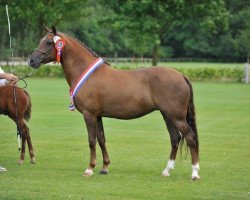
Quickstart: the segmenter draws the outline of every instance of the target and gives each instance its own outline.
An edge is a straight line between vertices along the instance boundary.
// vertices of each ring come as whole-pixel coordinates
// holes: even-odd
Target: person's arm
[[[16,75],[4,73],[0,73],[0,85],[13,84],[16,82],[18,77],[14,76]]]

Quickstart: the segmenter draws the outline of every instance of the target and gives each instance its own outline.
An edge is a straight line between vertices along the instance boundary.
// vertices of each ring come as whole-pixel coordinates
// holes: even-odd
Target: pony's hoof
[[[161,176],[168,177],[170,176],[170,173],[168,172],[162,172]]]
[[[92,170],[88,169],[86,169],[83,175],[84,176],[89,177],[93,175],[94,174]]]
[[[32,158],[30,161],[31,164],[36,164],[35,158]]]
[[[168,168],[167,167],[164,171],[163,170],[161,175],[165,177],[169,177],[170,175],[170,169]]]
[[[197,174],[197,176],[192,176],[192,179],[193,181],[200,180],[200,178]]]
[[[18,163],[20,165],[22,165],[24,161],[25,160],[19,160]]]
[[[101,169],[99,173],[104,175],[107,174],[108,174],[108,169]]]

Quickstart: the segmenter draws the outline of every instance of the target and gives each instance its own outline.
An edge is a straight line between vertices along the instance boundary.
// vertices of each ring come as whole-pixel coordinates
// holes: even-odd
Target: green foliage
[[[194,65],[190,64],[189,65],[185,67],[180,67],[186,64],[184,63],[175,63],[180,66],[172,66],[172,68],[174,68],[182,73],[188,77],[192,80],[199,81],[206,81],[227,82],[240,82],[244,81],[244,70],[242,65],[242,67],[228,66],[222,66],[224,67],[217,66],[217,68],[215,63],[214,66],[206,66],[206,63],[197,63],[195,64],[200,66],[198,67],[194,67]],[[115,68],[125,70],[130,70],[138,68],[142,65],[140,64],[135,65],[137,66],[130,64],[121,64],[117,66],[115,65],[114,64]],[[170,66],[167,62],[165,65]]]
[[[44,28],[44,24],[49,26],[53,24],[57,26],[67,22],[67,21],[71,21],[79,17],[79,15],[83,16],[85,11],[81,9],[85,4],[86,0],[81,1],[73,0],[65,0],[61,1],[53,0],[48,1],[34,0],[31,1],[27,0],[18,1],[20,0],[14,0],[12,1],[5,1],[0,3],[0,19],[1,17],[0,26],[0,33],[4,33],[0,35],[0,46],[1,50],[7,47],[9,41],[8,34],[8,28],[7,19],[5,11],[5,5],[8,4],[11,24],[12,40],[13,38],[14,55],[27,55],[37,46],[40,39],[45,33]],[[0,54],[0,59],[2,56]]]
[[[192,80],[199,81],[207,81],[230,82],[240,82],[244,81],[244,72],[243,67],[210,67],[206,66],[206,63],[195,63],[201,66],[199,67],[193,67],[191,63],[188,67],[178,67],[174,66],[172,67],[176,69],[187,76]],[[61,66],[57,65],[45,65],[36,70],[32,76],[35,77],[64,77],[64,74],[62,69]],[[111,66],[117,69],[127,70],[131,70],[139,68],[141,68],[142,63],[137,63],[137,65],[133,65],[133,63],[128,63],[126,65],[125,63],[117,65],[115,64]],[[21,66],[17,66],[14,68],[15,74],[16,74],[20,77],[24,76],[30,73],[32,70],[30,67],[26,66],[27,67]],[[3,67],[4,71],[9,72],[13,71],[14,70],[10,67],[7,66]],[[182,63],[181,62],[180,66],[184,64]]]
[[[203,1],[184,1],[180,0],[160,1],[145,0],[135,1],[129,0],[123,1],[103,0],[85,0],[81,1],[71,0],[56,1],[56,0],[45,1],[37,0],[32,1],[24,0],[10,0],[12,1],[2,0],[0,4],[0,60],[10,58],[9,42],[7,20],[5,10],[5,5],[8,4],[11,24],[12,40],[13,48],[15,57],[28,57],[34,48],[38,46],[39,39],[44,35],[43,24],[50,26],[53,24],[57,26],[58,30],[74,36],[84,42],[95,51],[101,55],[107,57],[153,57],[155,60],[158,57],[171,57],[178,58],[182,57],[222,59],[226,61],[236,61],[245,62],[250,53],[250,9],[250,1],[219,0]]]
[[[111,7],[114,12],[113,16],[108,14],[107,18],[120,30],[125,30],[132,39],[134,41],[139,41],[133,43],[135,46],[139,54],[145,53],[149,46],[152,51],[153,49],[153,65],[157,65],[157,59],[159,54],[158,50],[166,36],[170,31],[172,26],[175,22],[184,23],[188,20],[198,20],[194,23],[206,28],[210,32],[216,32],[219,25],[223,25],[223,27],[227,27],[228,25],[226,17],[228,14],[224,6],[224,1],[220,0],[198,2],[194,1],[191,5],[188,1],[157,1],[157,3],[154,1],[120,1],[104,0],[106,7]],[[193,40],[191,44],[195,43]]]
[[[177,70],[189,77],[191,80],[206,81],[217,81],[226,82],[242,82],[244,78],[244,72],[243,68],[204,68],[200,67],[202,68],[188,68],[190,69],[182,68],[177,68]]]
[[[2,67],[5,72],[11,72],[21,77],[28,75],[28,74],[32,73],[32,77],[64,77],[64,73],[61,67],[62,66],[56,65],[47,65],[40,67],[40,68],[33,71],[33,70],[31,67],[27,66],[14,66],[16,67],[6,66]]]

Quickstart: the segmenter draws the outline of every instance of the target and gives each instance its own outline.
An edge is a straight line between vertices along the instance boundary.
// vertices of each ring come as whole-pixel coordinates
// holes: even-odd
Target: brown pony
[[[31,114],[31,102],[29,94],[23,89],[20,88],[16,86],[11,85],[8,85],[4,86],[0,86],[0,114],[2,114],[6,115],[16,123],[18,131],[21,133],[22,141],[21,149],[20,158],[18,162],[20,164],[22,164],[25,158],[25,152],[26,140],[28,145],[30,157],[31,159],[31,163],[35,163],[35,157],[31,141],[29,129],[25,123],[25,119],[27,122],[30,118]]]
[[[169,160],[166,167],[162,173],[163,176],[170,176],[170,169],[173,169],[179,144],[183,135],[190,149],[192,160],[192,179],[195,180],[200,178],[198,174],[199,167],[198,138],[195,117],[192,86],[189,80],[180,73],[173,69],[157,67],[152,67],[135,70],[118,70],[110,67],[106,62],[102,62],[92,50],[76,39],[60,32],[57,32],[53,25],[51,30],[46,28],[47,34],[40,41],[39,47],[31,54],[29,63],[31,67],[36,68],[43,64],[53,61],[60,61],[71,92],[72,107],[76,106],[77,110],[82,113],[87,127],[90,152],[90,163],[84,174],[85,176],[89,176],[93,175],[93,169],[96,165],[96,142],[98,142],[101,148],[103,156],[103,166],[100,172],[102,174],[107,174],[110,161],[106,147],[105,140],[102,117],[107,117],[121,119],[133,119],[143,116],[156,110],[160,110],[170,135],[172,148]],[[87,74],[88,76],[84,84],[80,83]],[[89,75],[88,73],[94,67],[96,67]]]

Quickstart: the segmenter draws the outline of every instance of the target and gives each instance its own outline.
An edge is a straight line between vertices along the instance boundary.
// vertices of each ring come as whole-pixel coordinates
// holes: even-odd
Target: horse
[[[7,85],[5,86],[0,86],[0,114],[6,115],[7,116],[15,122],[17,126],[17,130],[21,135],[22,140],[20,156],[18,162],[20,165],[23,164],[25,157],[25,151],[26,141],[27,141],[29,152],[30,158],[30,162],[35,165],[35,156],[31,140],[30,133],[29,129],[25,122],[29,121],[29,120],[31,116],[31,108],[32,106],[30,98],[28,92],[14,85]]]
[[[198,173],[199,169],[199,143],[196,123],[192,84],[184,75],[174,69],[154,66],[135,70],[121,70],[113,68],[108,63],[103,61],[98,55],[83,43],[77,39],[56,30],[56,26],[52,26],[52,30],[45,26],[46,35],[40,41],[38,48],[33,51],[29,59],[29,65],[35,69],[44,64],[55,61],[60,62],[64,72],[66,80],[70,88],[71,104],[71,108],[75,107],[83,115],[88,133],[88,139],[90,151],[90,161],[88,166],[83,175],[86,176],[93,176],[93,170],[97,163],[96,156],[96,143],[98,142],[102,152],[103,160],[103,165],[99,174],[108,174],[108,168],[110,161],[107,149],[102,118],[105,117],[129,120],[141,117],[158,109],[162,115],[170,135],[172,149],[166,167],[162,172],[162,176],[170,176],[170,171],[174,168],[178,146],[184,138],[191,154],[192,172],[191,176],[192,180],[197,180],[201,178]]]

